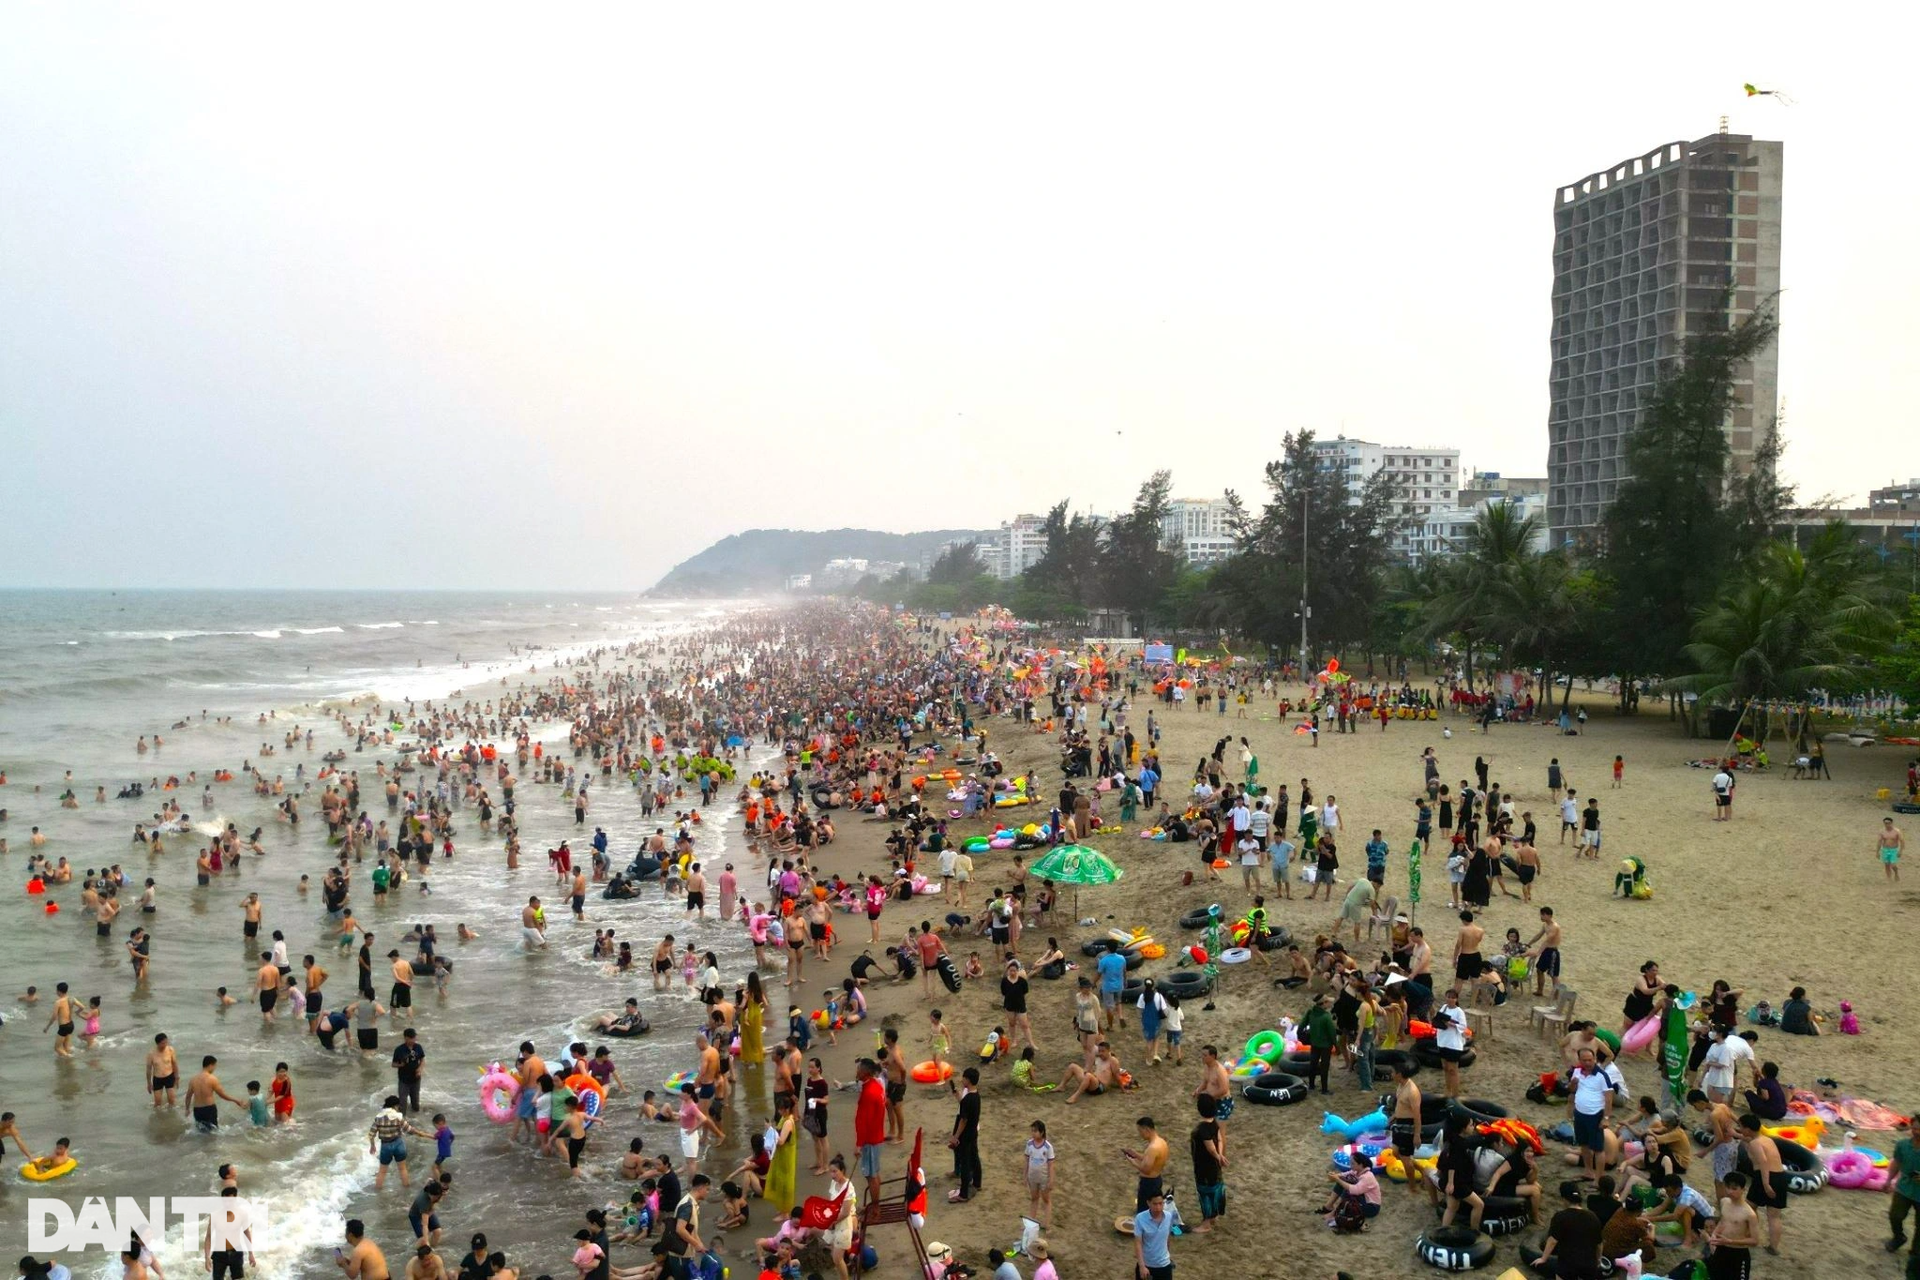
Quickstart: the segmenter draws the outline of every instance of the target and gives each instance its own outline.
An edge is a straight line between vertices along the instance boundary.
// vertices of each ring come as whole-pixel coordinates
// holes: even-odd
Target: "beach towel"
[[[1900,1130],[1908,1127],[1909,1118],[1870,1100],[1848,1097],[1827,1100],[1809,1090],[1798,1089],[1790,1091],[1788,1108],[1791,1113],[1802,1115],[1816,1115],[1826,1122],[1862,1130]]]

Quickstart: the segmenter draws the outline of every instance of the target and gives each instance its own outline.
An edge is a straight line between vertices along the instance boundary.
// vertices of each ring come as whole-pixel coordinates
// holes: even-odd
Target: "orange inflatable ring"
[[[938,1084],[946,1081],[954,1074],[950,1064],[928,1060],[912,1067],[909,1074],[914,1081],[925,1084]]]
[[[606,1095],[604,1087],[589,1073],[579,1072],[566,1078],[563,1083],[579,1098],[587,1115],[589,1124],[600,1118],[605,1109]]]

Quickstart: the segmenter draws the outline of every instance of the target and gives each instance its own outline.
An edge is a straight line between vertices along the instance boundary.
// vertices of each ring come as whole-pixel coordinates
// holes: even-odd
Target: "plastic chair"
[[[1554,1004],[1547,1006],[1534,1006],[1531,1011],[1531,1023],[1543,1038],[1553,1038],[1564,1034],[1573,1017],[1577,993],[1556,982],[1553,989]]]

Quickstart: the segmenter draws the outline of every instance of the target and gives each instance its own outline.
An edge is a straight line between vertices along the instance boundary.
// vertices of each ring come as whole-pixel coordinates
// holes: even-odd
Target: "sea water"
[[[582,828],[557,786],[519,785],[522,866],[507,872],[500,839],[482,835],[473,809],[455,810],[457,858],[434,862],[429,896],[409,884],[374,906],[365,864],[353,867],[353,909],[375,938],[376,989],[386,997],[385,953],[411,924],[432,923],[456,969],[444,997],[421,981],[407,1021],[383,1020],[380,1055],[323,1051],[298,1017],[263,1024],[253,996],[259,949],[281,928],[298,977],[309,951],[328,969],[327,1008],[355,999],[355,953],[340,953],[317,886],[335,857],[313,800],[296,832],[274,820],[274,799],[256,797],[245,779],[215,787],[214,811],[203,813],[201,782],[158,794],[152,781],[252,762],[298,793],[297,765],[313,783],[324,752],[344,748],[372,819],[389,818],[374,763],[398,759],[394,750],[357,752],[319,705],[352,699],[486,701],[511,684],[539,685],[595,647],[670,639],[718,622],[732,606],[570,593],[94,592],[0,591],[0,803],[10,844],[0,894],[0,1108],[14,1112],[36,1155],[68,1136],[81,1166],[64,1180],[37,1186],[18,1177],[14,1152],[0,1173],[0,1259],[25,1253],[27,1199],[210,1194],[220,1163],[237,1164],[243,1195],[270,1201],[274,1240],[256,1259],[264,1276],[332,1276],[344,1218],[361,1217],[398,1276],[411,1252],[406,1192],[392,1172],[377,1195],[366,1129],[394,1081],[388,1058],[404,1024],[416,1026],[427,1055],[418,1125],[445,1111],[455,1132],[454,1189],[441,1211],[449,1259],[480,1229],[518,1266],[562,1274],[582,1212],[629,1189],[609,1175],[634,1134],[652,1150],[676,1149],[668,1125],[645,1132],[632,1116],[640,1091],[691,1065],[702,1008],[675,989],[658,998],[640,969],[663,932],[719,952],[723,971],[737,976],[749,951],[739,926],[691,925],[655,891],[619,904],[589,896],[588,925],[574,926],[543,855],[563,838],[586,850],[595,825],[606,828],[616,869],[651,829],[625,781],[592,775],[592,807]],[[550,1062],[571,1038],[610,1044],[631,1094],[614,1101],[615,1127],[588,1149],[589,1181],[569,1181],[564,1159],[537,1159],[484,1119],[475,1090],[481,1069],[530,1038]],[[171,1037],[184,1083],[213,1052],[224,1089],[239,1098],[286,1060],[298,1103],[293,1123],[256,1129],[224,1102],[218,1134],[199,1134],[180,1111],[155,1111],[144,1091],[144,1056],[159,1031]],[[196,888],[193,835],[175,836],[157,857],[130,836],[169,797],[193,820],[262,828],[267,854]],[[45,1025],[59,980],[78,1000],[104,996],[101,1039],[58,1060]],[[729,795],[700,830],[698,855],[714,875],[731,858],[745,890],[762,882],[762,864],[747,857]],[[130,877],[111,939],[99,939],[80,909],[79,878],[116,862]],[[23,892],[31,827],[47,832],[44,853],[72,864],[76,883],[51,890],[59,915]],[[604,1041],[588,1034],[592,1018],[637,995],[655,1028],[647,1038]],[[587,957],[596,926],[634,944],[636,975],[617,979]],[[518,910],[533,893],[549,905],[549,950],[519,951]],[[201,1274],[197,1248],[176,1229],[158,1251],[170,1278]],[[135,989],[124,940],[136,925],[154,934],[151,976]],[[254,891],[265,905],[260,943],[243,942],[240,900]],[[65,1259],[78,1275],[119,1275],[119,1263],[94,1254]],[[416,1189],[432,1164],[433,1142],[415,1140],[411,1172]],[[143,917],[136,903],[147,875],[158,881],[158,912]],[[565,725],[533,725],[536,735],[564,751]],[[294,728],[314,730],[314,747],[282,745]],[[80,809],[58,806],[69,770]],[[135,780],[151,786],[142,799],[113,798]],[[213,993],[224,984],[238,1003],[221,1011]],[[462,921],[480,933],[473,943],[454,940]],[[27,984],[40,988],[39,1005],[20,1003]],[[139,755],[139,737],[165,744]],[[766,1086],[754,1072],[746,1097]]]

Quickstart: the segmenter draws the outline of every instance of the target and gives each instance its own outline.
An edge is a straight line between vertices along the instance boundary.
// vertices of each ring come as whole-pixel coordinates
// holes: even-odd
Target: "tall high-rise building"
[[[1555,194],[1547,514],[1554,546],[1580,541],[1591,534],[1625,474],[1625,440],[1650,400],[1662,367],[1680,356],[1688,335],[1745,317],[1779,290],[1783,143],[1723,132],[1689,143],[1675,141],[1559,189]],[[1736,471],[1748,467],[1774,427],[1777,393],[1777,350],[1772,346],[1737,371],[1734,409],[1725,425]]]

